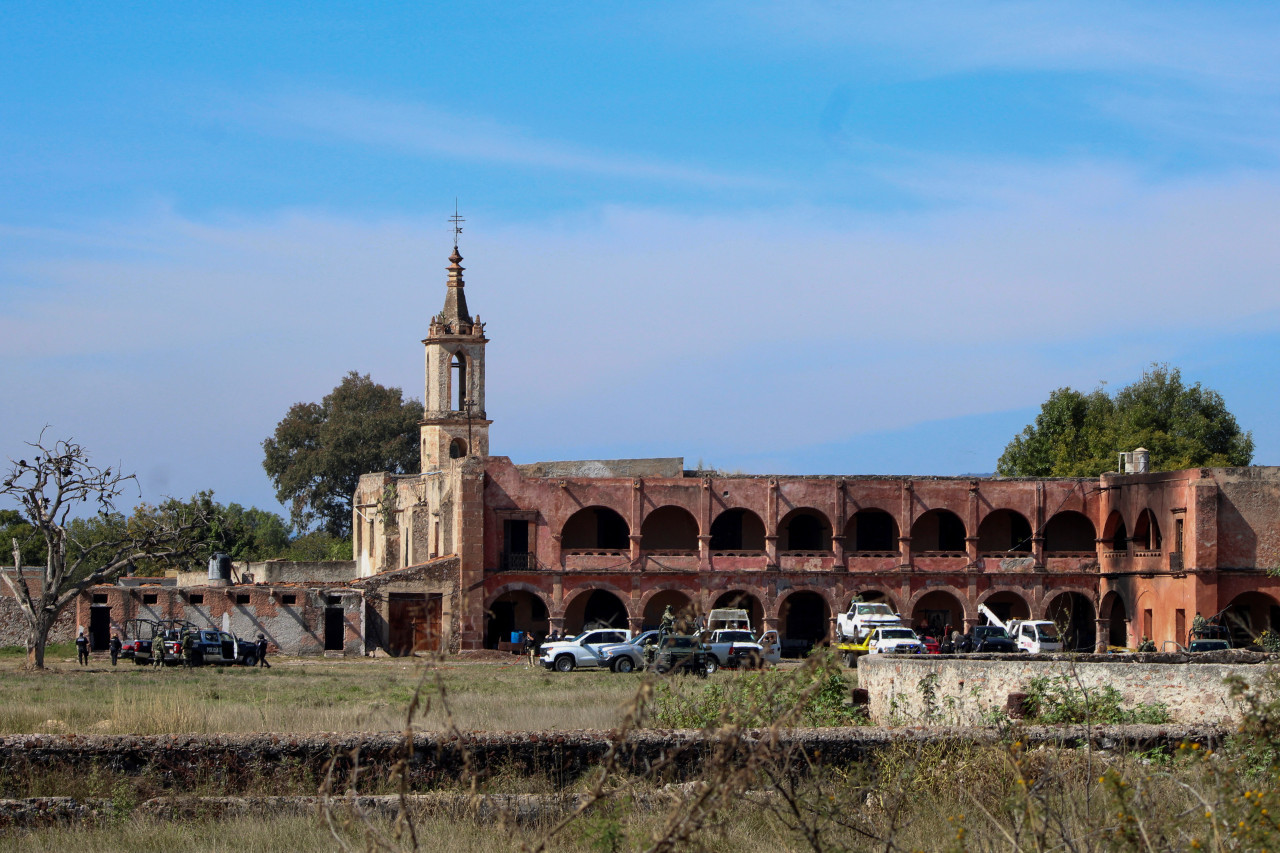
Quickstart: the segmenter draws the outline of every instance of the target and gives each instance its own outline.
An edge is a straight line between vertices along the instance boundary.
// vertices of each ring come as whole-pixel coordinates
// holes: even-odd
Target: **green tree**
[[[1056,389],[1042,406],[1036,420],[1010,442],[997,463],[998,476],[1094,476],[1115,469],[1117,451],[1146,447],[1151,453],[1151,470],[1175,470],[1194,467],[1241,466],[1250,464],[1254,447],[1251,433],[1242,431],[1219,394],[1198,384],[1185,387],[1179,369],[1156,363],[1139,381],[1119,390],[1112,398],[1101,389],[1085,394],[1070,388]]]
[[[278,499],[290,507],[294,530],[304,531],[318,521],[327,533],[339,539],[349,536],[351,520],[351,500],[361,474],[375,472],[410,473],[419,465],[418,425],[424,415],[421,402],[404,398],[401,389],[384,387],[353,371],[320,403],[296,403],[277,426],[273,436],[263,441],[264,467],[276,489]]]

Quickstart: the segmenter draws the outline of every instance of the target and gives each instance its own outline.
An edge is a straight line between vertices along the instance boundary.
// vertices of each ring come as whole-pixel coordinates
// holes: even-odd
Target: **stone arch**
[[[466,411],[468,395],[467,384],[468,358],[463,348],[459,348],[451,353],[449,372],[451,389],[450,400],[450,406],[453,411]]]
[[[549,633],[549,609],[542,591],[531,585],[523,583],[513,583],[501,587],[485,599],[484,626],[484,648],[497,648],[498,641],[511,641],[511,634],[515,632],[530,632],[541,639]]]
[[[455,438],[451,440],[449,447],[449,458],[454,459],[464,458],[467,454],[467,449],[466,442],[459,438]]]
[[[765,547],[765,526],[760,517],[750,509],[742,508],[730,508],[719,513],[711,524],[709,548],[713,551],[763,551]]]
[[[847,597],[851,604],[854,596],[860,596],[861,600],[870,603],[887,603],[895,613],[901,613],[897,599],[892,593],[877,587],[869,587],[851,591]]]
[[[978,529],[978,549],[980,553],[1004,554],[1015,553],[1031,553],[1032,530],[1030,522],[1020,513],[1011,509],[1001,508],[987,513],[980,523]]]
[[[561,547],[563,551],[590,550],[630,551],[630,528],[623,516],[612,508],[593,505],[578,510],[566,520],[561,529]]]
[[[1130,621],[1129,609],[1121,593],[1117,590],[1110,590],[1103,596],[1099,608],[1099,621],[1106,623],[1107,637],[1107,645],[1117,647],[1130,647],[1129,628]],[[1185,642],[1185,638],[1176,638],[1179,643]]]
[[[655,509],[648,513],[641,525],[641,548],[650,552],[696,552],[698,548],[699,527],[697,521],[689,511],[680,506],[666,505]]]
[[[816,645],[824,644],[829,637],[833,607],[827,591],[815,588],[802,587],[789,590],[779,599],[777,607],[779,634],[784,650],[796,652],[802,655],[806,654]]]
[[[851,516],[846,525],[844,532],[846,550],[854,552],[892,554],[897,554],[900,550],[899,538],[900,534],[897,521],[892,513],[881,509],[868,507],[860,509]]]
[[[1158,523],[1152,510],[1145,507],[1135,523],[1132,539],[1135,550],[1148,551],[1160,551],[1162,544],[1162,539]]]
[[[797,507],[786,514],[779,524],[779,551],[830,551],[832,547],[832,526],[826,515],[819,510],[811,507]]]
[[[1068,589],[1055,590],[1047,602],[1044,618],[1055,623],[1062,638],[1064,651],[1077,651],[1092,652],[1096,645],[1096,634],[1097,628],[1094,604],[1090,596],[1085,592]]]
[[[992,588],[979,598],[979,602],[995,613],[1004,623],[1012,619],[1031,619],[1031,608],[1022,590],[1006,587]]]
[[[944,634],[946,628],[949,624],[953,631],[965,632],[966,613],[963,598],[952,589],[933,588],[923,590],[916,594],[909,604],[911,616],[908,623],[909,627],[916,628],[923,624],[932,635],[940,637]]]
[[[1128,535],[1123,516],[1118,510],[1113,510],[1108,517],[1103,530],[1102,538],[1106,547],[1112,551],[1126,551],[1128,547]]]
[[[1053,515],[1044,527],[1044,548],[1046,553],[1061,552],[1095,552],[1097,548],[1097,537],[1095,525],[1092,520],[1082,513],[1072,510],[1066,510]]]
[[[731,590],[718,595],[712,605],[713,609],[726,608],[738,608],[747,610],[753,631],[758,635],[765,631],[764,610],[760,597],[751,592],[744,590]]]
[[[642,630],[651,630],[659,627],[665,609],[669,604],[677,620],[677,632],[688,633],[693,630],[699,614],[697,604],[691,592],[678,586],[671,586],[653,590],[646,594],[641,607],[642,619]]]
[[[626,596],[612,584],[596,583],[590,587],[579,590],[565,605],[563,610],[564,628],[567,635],[572,636],[579,634],[588,627],[604,626],[625,629],[629,627],[629,613],[626,606]]]
[[[911,530],[911,551],[916,554],[932,552],[964,553],[966,549],[966,532],[964,524],[958,515],[948,509],[932,509],[922,514],[913,524]]]
[[[1218,621],[1225,625],[1231,634],[1232,646],[1237,647],[1246,646],[1255,642],[1263,630],[1280,631],[1280,605],[1274,596],[1255,590],[1241,593],[1235,596],[1223,610]]]

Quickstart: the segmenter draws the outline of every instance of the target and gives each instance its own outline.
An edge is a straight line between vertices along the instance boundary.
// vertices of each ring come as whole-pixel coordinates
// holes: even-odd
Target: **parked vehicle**
[[[606,666],[613,672],[627,673],[643,667],[645,663],[645,647],[657,642],[659,631],[651,629],[625,642],[608,644],[601,647],[599,652],[600,666]]]
[[[996,625],[974,626],[971,632],[970,646],[974,652],[983,653],[1013,653],[1019,651],[1019,648],[1004,628]]]
[[[1232,647],[1230,641],[1223,639],[1206,639],[1195,639],[1190,642],[1187,651],[1193,653],[1224,651],[1229,651]]]
[[[1001,620],[985,605],[980,604],[978,610],[994,625],[1004,628],[1013,640],[1018,649],[1033,654],[1057,652],[1062,650],[1062,642],[1055,623],[1045,620],[1021,620],[1011,619],[1007,623]]]
[[[768,631],[758,639],[748,630],[725,629],[711,632],[707,644],[709,652],[719,667],[729,667],[752,668],[768,663],[777,664],[781,658],[781,648],[776,631]]]
[[[257,642],[235,637],[229,633],[212,630],[200,630],[195,632],[193,661],[194,665],[214,664],[254,666],[257,662]],[[178,648],[182,649],[180,640]]]
[[[566,673],[580,667],[587,668],[605,665],[600,651],[604,646],[626,642],[631,636],[630,631],[623,629],[599,628],[585,631],[573,639],[542,644],[540,662],[543,667]]]
[[[872,631],[865,642],[867,654],[882,654],[899,653],[924,654],[926,650],[923,643],[913,630],[904,626],[878,627]]]
[[[752,631],[748,611],[744,609],[732,608],[718,608],[710,611],[706,624],[706,630],[713,632],[720,630],[739,630]]]
[[[847,612],[837,615],[837,640],[859,642],[864,639],[877,627],[901,625],[901,619],[887,604],[880,602],[865,602],[854,599]]]
[[[661,642],[649,645],[649,666],[658,673],[677,672],[691,673],[704,677],[715,672],[718,667],[713,657],[698,635],[673,635],[662,636]]]

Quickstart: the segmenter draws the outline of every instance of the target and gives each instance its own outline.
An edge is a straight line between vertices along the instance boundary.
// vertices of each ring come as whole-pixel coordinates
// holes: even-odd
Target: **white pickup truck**
[[[1055,622],[1044,620],[1022,620],[1012,619],[1007,622],[1000,620],[994,612],[981,603],[978,608],[991,624],[1005,629],[1020,650],[1033,654],[1056,652],[1061,651],[1063,646]]]
[[[767,631],[757,639],[750,630],[730,629],[711,631],[708,642],[709,652],[716,662],[716,667],[751,667],[778,663],[781,658],[781,645],[776,631]]]
[[[837,615],[837,628],[838,640],[843,641],[862,642],[875,628],[901,625],[901,619],[887,604],[880,602],[865,602],[856,600],[851,603],[848,612]]]
[[[545,643],[541,647],[540,663],[544,668],[566,673],[580,667],[586,668],[610,665],[601,654],[601,648],[607,645],[626,642],[631,636],[631,631],[620,629],[591,629],[569,640]]]

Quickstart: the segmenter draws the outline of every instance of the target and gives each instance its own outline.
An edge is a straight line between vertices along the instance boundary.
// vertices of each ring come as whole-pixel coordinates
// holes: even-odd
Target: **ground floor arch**
[[[1137,645],[1130,643],[1129,634],[1129,619],[1128,610],[1123,599],[1118,592],[1112,590],[1103,597],[1099,612],[1101,621],[1105,624],[1107,635],[1107,644],[1111,646],[1127,648]],[[1185,638],[1175,638],[1180,643],[1185,642]]]
[[[521,589],[514,589],[501,593],[490,602],[485,613],[485,648],[497,648],[498,642],[514,642],[512,635],[517,632],[530,632],[541,639],[549,633],[548,609],[542,597],[532,591]]]
[[[1233,647],[1243,647],[1254,643],[1264,630],[1275,632],[1280,629],[1280,604],[1273,596],[1257,591],[1249,591],[1236,596],[1222,612],[1221,621],[1230,632]]]
[[[989,609],[1005,624],[1012,619],[1026,620],[1030,618],[1030,607],[1025,598],[1017,592],[1010,590],[1001,590],[990,594],[981,602]]]
[[[914,605],[910,618],[910,626],[933,637],[942,637],[948,629],[961,632],[965,631],[964,610],[962,602],[955,594],[941,590],[933,590],[920,597]]]
[[[628,628],[628,613],[625,605],[619,596],[607,590],[595,589],[581,592],[569,604],[565,611],[564,620],[564,632],[572,637],[589,628],[608,627],[624,629]]]
[[[1046,618],[1055,623],[1062,638],[1064,651],[1076,651],[1091,652],[1095,649],[1097,628],[1094,605],[1088,597],[1078,592],[1061,592],[1050,601],[1046,613]]]
[[[713,603],[713,608],[734,608],[747,610],[753,631],[758,635],[765,631],[764,618],[764,610],[760,600],[755,594],[742,590],[732,590],[718,595]]]
[[[829,634],[831,613],[827,599],[820,593],[808,590],[791,592],[782,602],[779,609],[779,629],[783,650],[785,654],[806,655],[814,646],[824,643]]]
[[[650,597],[645,605],[642,620],[642,630],[657,629],[660,625],[666,608],[670,607],[676,619],[676,630],[680,633],[688,633],[693,630],[698,616],[695,603],[689,594],[681,590],[669,589],[656,592]]]

